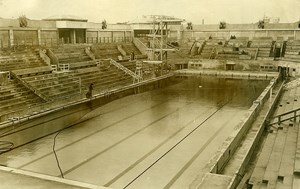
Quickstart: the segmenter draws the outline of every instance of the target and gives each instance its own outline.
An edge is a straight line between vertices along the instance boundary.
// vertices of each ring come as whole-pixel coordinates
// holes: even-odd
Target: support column
[[[15,46],[14,45],[14,36],[13,31],[11,28],[9,31],[9,47]]]
[[[294,30],[294,40],[296,40],[296,30]]]
[[[271,108],[272,104],[272,91],[273,93],[272,88],[271,86],[269,93],[270,93],[269,100],[269,105]]]
[[[100,31],[98,29],[97,34],[97,43],[100,43],[101,42],[100,35]]]
[[[75,30],[76,29],[72,30],[72,39],[73,39],[72,43],[75,44],[76,44],[76,34]]]
[[[113,37],[114,37],[113,32],[112,30],[111,33],[111,42],[114,42]]]
[[[182,37],[182,31],[178,30],[177,31],[177,40],[180,41]]]
[[[41,30],[39,28],[37,31],[38,43],[38,45],[41,46],[42,44],[41,34]]]

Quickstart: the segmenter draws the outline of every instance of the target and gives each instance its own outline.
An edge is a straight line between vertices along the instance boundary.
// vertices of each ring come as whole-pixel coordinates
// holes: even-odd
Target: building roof
[[[51,21],[74,21],[87,22],[88,20],[89,19],[85,19],[77,16],[71,15],[54,15],[52,16],[51,16],[47,18],[46,18],[42,20]]]

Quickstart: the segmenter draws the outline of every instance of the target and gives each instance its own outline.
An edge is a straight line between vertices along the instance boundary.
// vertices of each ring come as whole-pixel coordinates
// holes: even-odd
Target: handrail
[[[72,99],[68,98],[69,101],[65,104],[59,101],[54,104],[53,105],[54,102],[52,101],[37,105],[31,108],[37,108],[41,110],[36,114],[29,114],[21,117],[17,117],[20,118],[16,121],[12,120],[8,120],[3,122],[0,122],[0,129],[8,127],[12,125],[21,123],[34,118],[41,117],[41,116],[49,114],[49,113],[72,107],[79,104],[90,101],[92,99]],[[100,93],[93,96],[93,99],[98,99],[110,94],[115,94],[121,92],[150,83],[164,79],[165,79],[174,75],[173,73],[169,73],[169,74],[164,75],[139,82],[121,87],[122,88],[111,89],[108,91],[104,91]],[[1,119],[1,114],[0,117]]]
[[[273,52],[272,56],[273,56],[274,59],[275,57],[275,55],[276,51],[275,53],[276,49],[276,43],[275,41],[271,50],[271,52]],[[270,58],[270,55],[269,56]]]
[[[42,50],[41,48],[39,51],[39,54],[43,61],[49,66],[51,65],[51,60],[50,59],[46,54],[46,50],[44,49]]]
[[[194,42],[191,47],[189,51],[189,54],[192,55],[194,55],[192,53],[195,46],[197,42],[198,41],[194,41]]]
[[[122,45],[117,45],[118,52],[119,51],[122,55],[123,56],[127,56],[127,55],[126,51],[122,48]]]
[[[31,38],[26,38],[24,39],[14,39],[14,45],[17,46],[33,46],[34,40]]]
[[[91,47],[86,47],[85,50],[85,52],[89,57],[90,58],[93,60],[95,60],[95,56],[92,52],[90,48]]]
[[[200,48],[198,49],[198,53],[200,56],[206,44],[206,41],[203,41]]]
[[[283,54],[283,50],[284,42],[282,42],[280,50],[280,57],[284,57],[282,56]]]
[[[11,74],[14,78],[22,84],[31,91],[45,101],[48,101],[48,99],[41,94],[31,86],[25,81],[24,81],[16,74],[12,71]]]
[[[50,48],[51,47],[58,46],[59,44],[58,39],[56,38],[41,38],[41,45],[42,45],[46,46],[44,47],[49,46],[48,44],[50,44]]]
[[[300,116],[300,115],[297,115],[297,111],[299,111],[300,109],[299,107],[298,109],[292,110],[282,114],[274,116],[273,118],[275,119],[277,118],[278,120],[274,122],[269,124],[270,125],[278,124],[279,125],[282,123],[280,122],[288,121],[292,119],[294,119],[294,122],[298,116],[299,118]],[[289,115],[290,114],[294,114],[286,118],[282,119],[283,116]]]
[[[51,60],[51,64],[58,65],[59,61],[55,54],[53,53],[51,49],[47,49],[47,53],[46,53],[50,59]]]
[[[134,44],[143,55],[147,55],[147,51],[148,47],[141,41],[137,38],[133,38],[133,42]]]
[[[282,117],[280,116],[288,115],[288,114],[296,112],[300,110],[300,108],[297,108],[297,109],[289,111],[285,113],[280,114],[273,117],[273,118]]]
[[[210,54],[209,59],[211,59],[212,55],[215,51],[215,47],[214,46]]]
[[[135,79],[139,81],[143,79],[142,77],[136,74],[130,70],[119,63],[112,59],[109,59],[111,64],[112,64],[119,69],[123,71],[127,74],[131,76]]]
[[[256,51],[254,59],[255,61],[257,59],[259,48],[257,48]]]

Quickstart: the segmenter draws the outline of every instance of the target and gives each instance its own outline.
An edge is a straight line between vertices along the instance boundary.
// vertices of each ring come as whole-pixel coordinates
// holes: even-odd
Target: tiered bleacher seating
[[[136,55],[141,55],[141,53],[133,43],[123,43],[122,46],[123,50],[125,51],[127,55],[130,55],[132,52]]]
[[[222,50],[225,44],[226,40],[221,38],[222,39],[217,39],[218,38],[214,39],[208,39],[203,47],[203,48],[200,54],[200,57],[206,59],[213,59],[217,53],[218,52]]]
[[[115,43],[101,43],[99,44],[93,44],[92,48],[91,49],[94,54],[97,60],[98,59],[104,59],[111,58],[115,60],[118,60],[118,56],[122,56],[122,55],[118,49],[118,47],[117,46],[121,44]]]
[[[136,68],[136,62],[134,61],[122,61],[124,62],[119,62],[119,63],[133,72],[135,72]]]
[[[170,51],[168,54],[168,59],[175,61],[181,59],[187,58],[193,55],[191,55],[191,50],[193,46],[194,44],[195,46],[196,41],[192,41],[190,42],[180,43],[178,47],[177,48],[173,47],[175,50],[176,51]]]
[[[288,40],[286,45],[285,54],[283,60],[295,62],[300,62],[300,40]]]
[[[91,67],[96,67],[98,63],[98,61],[96,60],[89,60],[91,61],[77,62],[73,63],[69,65],[69,70],[73,70],[86,68]]]
[[[66,72],[56,73],[52,72],[50,68],[45,67],[45,69],[39,68],[41,69],[37,69],[17,70],[13,72],[24,81],[30,88],[36,92],[36,94],[40,95],[49,102],[54,100],[61,99],[76,95],[80,92],[80,82],[79,78],[75,77],[70,73]]]
[[[253,172],[249,182],[252,186],[253,189],[260,188],[298,188],[299,178],[297,171],[297,163],[299,163],[299,151],[300,147],[299,132],[299,121],[294,122],[292,118],[291,120],[274,125],[271,127],[269,127],[269,132],[262,149],[260,153]],[[275,115],[278,115],[299,108],[300,102],[296,99],[299,99],[300,89],[299,87],[294,87],[285,91],[275,112]]]
[[[6,71],[20,69],[31,68],[43,66],[47,65],[45,64],[41,58],[40,58],[38,49],[28,48],[17,48],[13,49],[1,49],[0,52],[0,71]]]
[[[60,65],[61,64],[65,64],[78,62],[82,62],[91,60],[91,59],[85,52],[85,48],[89,46],[88,45],[84,45],[80,44],[81,45],[64,45],[57,48],[53,48],[51,49],[52,51],[58,59]]]
[[[133,83],[132,82],[132,78],[131,76],[126,74],[122,71],[118,69],[111,65],[112,66],[106,65],[108,66],[94,67],[82,69],[79,69],[75,71],[74,76],[81,78],[81,82],[82,90],[83,92],[87,91],[90,84],[94,84],[93,85],[94,90],[99,92],[113,88],[122,86]]]
[[[227,43],[226,41],[225,45],[220,52],[219,50],[216,58],[219,59],[251,59],[251,52],[249,52],[245,49],[248,47],[248,43],[249,39],[248,38],[244,38],[240,37],[242,38],[230,39]]]
[[[270,37],[260,37],[256,38],[253,38],[250,45],[250,46],[251,47],[246,49],[254,51],[258,49],[257,58],[258,59],[270,59],[271,51],[274,43],[272,38]]]
[[[0,121],[4,121],[8,118],[10,114],[12,114],[16,115],[19,111],[30,108],[31,107],[42,102],[42,99],[36,95],[31,91],[28,89],[23,85],[18,83],[14,80],[9,80],[7,84],[2,86],[0,84]]]

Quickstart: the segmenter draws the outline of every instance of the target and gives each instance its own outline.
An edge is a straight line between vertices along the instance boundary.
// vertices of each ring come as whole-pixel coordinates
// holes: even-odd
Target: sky
[[[300,20],[300,0],[0,0],[0,17],[5,18],[17,18],[23,14],[30,19],[41,19],[56,15],[73,15],[87,19],[91,22],[100,22],[105,19],[109,23],[125,22],[133,20],[144,15],[166,15],[184,19],[195,24],[201,24],[203,19],[205,24],[216,24],[222,21],[229,23],[253,23],[257,22],[265,16],[272,17],[280,17],[280,23],[291,22],[295,22]]]

